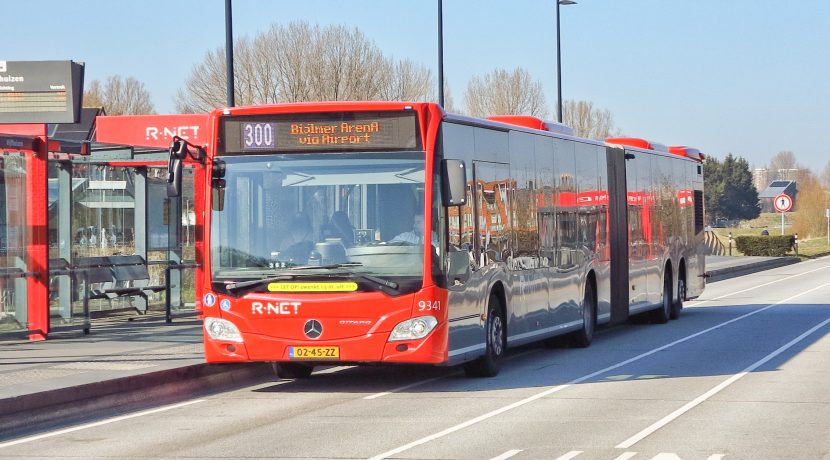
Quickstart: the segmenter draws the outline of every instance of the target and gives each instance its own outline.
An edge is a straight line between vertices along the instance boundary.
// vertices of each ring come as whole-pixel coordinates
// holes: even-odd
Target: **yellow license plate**
[[[339,347],[337,346],[289,346],[289,359],[331,359],[335,360],[340,358]]]

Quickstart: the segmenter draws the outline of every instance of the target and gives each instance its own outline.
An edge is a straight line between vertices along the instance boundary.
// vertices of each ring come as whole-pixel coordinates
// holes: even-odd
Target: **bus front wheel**
[[[474,361],[465,364],[465,372],[468,377],[492,377],[499,373],[501,364],[501,360],[505,352],[505,326],[502,314],[502,307],[500,299],[496,296],[491,296],[488,303],[488,312],[485,327],[485,339],[486,345],[485,354]]]
[[[591,344],[595,328],[596,320],[596,304],[593,283],[588,282],[585,289],[585,293],[582,305],[582,314],[583,324],[581,329],[573,333],[570,338],[573,346],[581,348],[586,348]]]

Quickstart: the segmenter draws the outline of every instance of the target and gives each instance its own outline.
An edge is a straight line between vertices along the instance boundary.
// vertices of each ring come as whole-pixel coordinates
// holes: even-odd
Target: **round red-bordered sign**
[[[788,195],[782,193],[776,196],[773,203],[775,210],[782,213],[787,212],[792,208],[792,198]]]

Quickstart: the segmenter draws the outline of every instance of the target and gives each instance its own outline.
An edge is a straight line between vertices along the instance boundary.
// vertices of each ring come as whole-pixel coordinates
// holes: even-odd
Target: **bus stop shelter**
[[[194,168],[185,168],[183,194],[169,199],[166,194],[167,152],[164,126],[149,126],[166,118],[141,119],[144,142],[130,145],[124,126],[130,117],[103,117],[100,109],[84,109],[79,123],[53,124],[0,125],[0,337],[27,337],[33,340],[44,340],[51,332],[69,329],[91,330],[91,318],[125,310],[141,314],[153,310],[164,310],[169,322],[174,316],[194,314],[194,286],[197,269],[196,259],[197,225],[195,177]],[[107,144],[99,142],[99,124],[105,125]],[[156,137],[148,135],[158,128]]]

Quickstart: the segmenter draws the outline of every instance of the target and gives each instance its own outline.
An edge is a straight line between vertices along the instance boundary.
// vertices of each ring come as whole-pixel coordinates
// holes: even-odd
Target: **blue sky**
[[[830,118],[830,2],[815,0],[577,0],[579,4],[562,7],[562,66],[564,99],[586,100],[613,113],[616,126],[625,134],[664,143],[691,145],[720,158],[730,152],[747,158],[751,165],[762,166],[780,150],[792,150],[799,162],[820,173],[830,158],[826,140]],[[224,0],[71,1],[17,0],[3,2],[4,27],[0,44],[0,60],[69,59],[86,62],[86,81],[118,73],[144,81],[159,113],[174,111],[173,97],[195,64],[202,60],[207,50],[224,45]],[[457,106],[461,104],[468,79],[500,68],[524,67],[544,85],[551,120],[555,117],[556,91],[555,0],[444,0],[445,74]],[[383,50],[397,58],[409,58],[437,70],[437,0],[234,0],[234,34],[251,36],[273,24],[301,20],[322,24],[343,24],[359,28]]]

